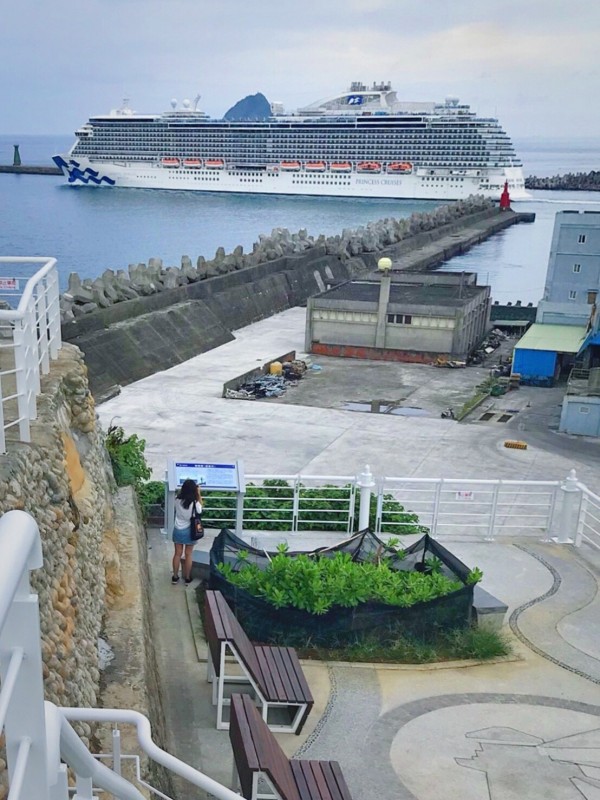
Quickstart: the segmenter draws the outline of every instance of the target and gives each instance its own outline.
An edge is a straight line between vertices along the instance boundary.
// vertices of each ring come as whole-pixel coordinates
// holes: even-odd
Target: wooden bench
[[[250,684],[253,692],[261,707],[263,720],[275,731],[299,733],[313,705],[314,701],[295,650],[286,647],[254,646],[219,591],[207,591],[205,603],[205,631],[211,657],[207,659],[208,679],[212,684],[213,694],[212,701],[217,707],[217,728],[223,730],[230,726],[223,718],[224,707],[231,703],[225,696],[225,684]],[[228,671],[228,655],[233,656],[238,666],[237,672]],[[272,719],[277,715],[283,719]]]
[[[229,732],[234,754],[234,792],[240,788],[245,800],[266,800],[270,798],[277,800],[352,800],[338,761],[323,761],[288,759],[262,718],[249,695],[233,694],[231,700],[231,720]]]

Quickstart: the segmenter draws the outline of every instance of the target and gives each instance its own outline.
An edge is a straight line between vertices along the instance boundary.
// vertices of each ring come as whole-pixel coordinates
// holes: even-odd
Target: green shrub
[[[144,518],[148,517],[152,506],[158,506],[164,510],[165,483],[161,481],[150,481],[138,484],[137,491],[138,497]]]
[[[105,443],[111,462],[115,479],[118,486],[132,485],[137,489],[143,480],[147,480],[151,475],[151,471],[146,462],[144,454],[146,442],[135,434],[126,437],[122,427],[111,425],[108,429]]]
[[[324,614],[334,606],[353,607],[368,601],[376,601],[395,606],[407,607],[443,596],[462,588],[463,584],[458,580],[453,580],[434,570],[427,574],[414,571],[400,571],[393,569],[391,563],[398,555],[393,549],[387,558],[380,558],[375,562],[354,562],[350,554],[338,552],[331,558],[321,558],[303,554],[291,557],[281,551],[271,559],[266,569],[262,570],[255,564],[244,563],[243,555],[235,566],[221,563],[218,568],[227,581],[270,603],[277,608],[294,607],[315,614]]]
[[[426,640],[411,636],[398,636],[391,642],[384,644],[373,638],[358,638],[353,642],[330,648],[308,646],[298,648],[301,657],[335,661],[390,663],[421,664],[457,660],[487,660],[512,655],[512,646],[509,639],[504,633],[475,627],[437,632],[435,636]]]

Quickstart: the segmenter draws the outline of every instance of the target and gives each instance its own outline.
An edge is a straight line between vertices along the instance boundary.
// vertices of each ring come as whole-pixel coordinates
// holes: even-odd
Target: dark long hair
[[[189,508],[192,503],[198,499],[198,484],[192,479],[186,479],[183,483],[177,495],[177,497],[182,503],[185,509]]]

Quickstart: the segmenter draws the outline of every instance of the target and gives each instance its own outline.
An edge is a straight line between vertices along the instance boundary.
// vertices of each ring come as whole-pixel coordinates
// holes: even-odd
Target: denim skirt
[[[180,529],[176,527],[173,528],[172,541],[177,544],[188,545],[194,545],[196,542],[191,538],[190,527],[189,525],[184,529]]]

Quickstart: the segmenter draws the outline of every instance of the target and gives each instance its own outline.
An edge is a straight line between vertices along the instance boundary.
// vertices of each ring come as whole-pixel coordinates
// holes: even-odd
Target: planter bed
[[[309,553],[285,553],[286,557],[305,555],[317,558],[335,558],[337,553],[346,553],[355,562],[372,562],[383,557],[391,570],[399,572],[428,572],[427,560],[436,559],[438,573],[460,583],[460,587],[442,596],[408,606],[394,605],[372,600],[350,607],[334,604],[324,613],[318,614],[290,605],[277,607],[263,597],[253,594],[228,580],[219,565],[230,564],[236,572],[248,564],[256,564],[262,571],[268,567],[269,561],[281,555],[252,548],[227,529],[223,529],[213,543],[210,554],[210,588],[221,591],[250,638],[257,642],[294,646],[340,647],[364,638],[376,639],[383,645],[403,635],[433,641],[439,632],[465,628],[471,624],[474,586],[469,583],[470,569],[446,549],[428,535],[404,549],[403,559],[370,531],[363,531],[331,548],[321,548]]]

